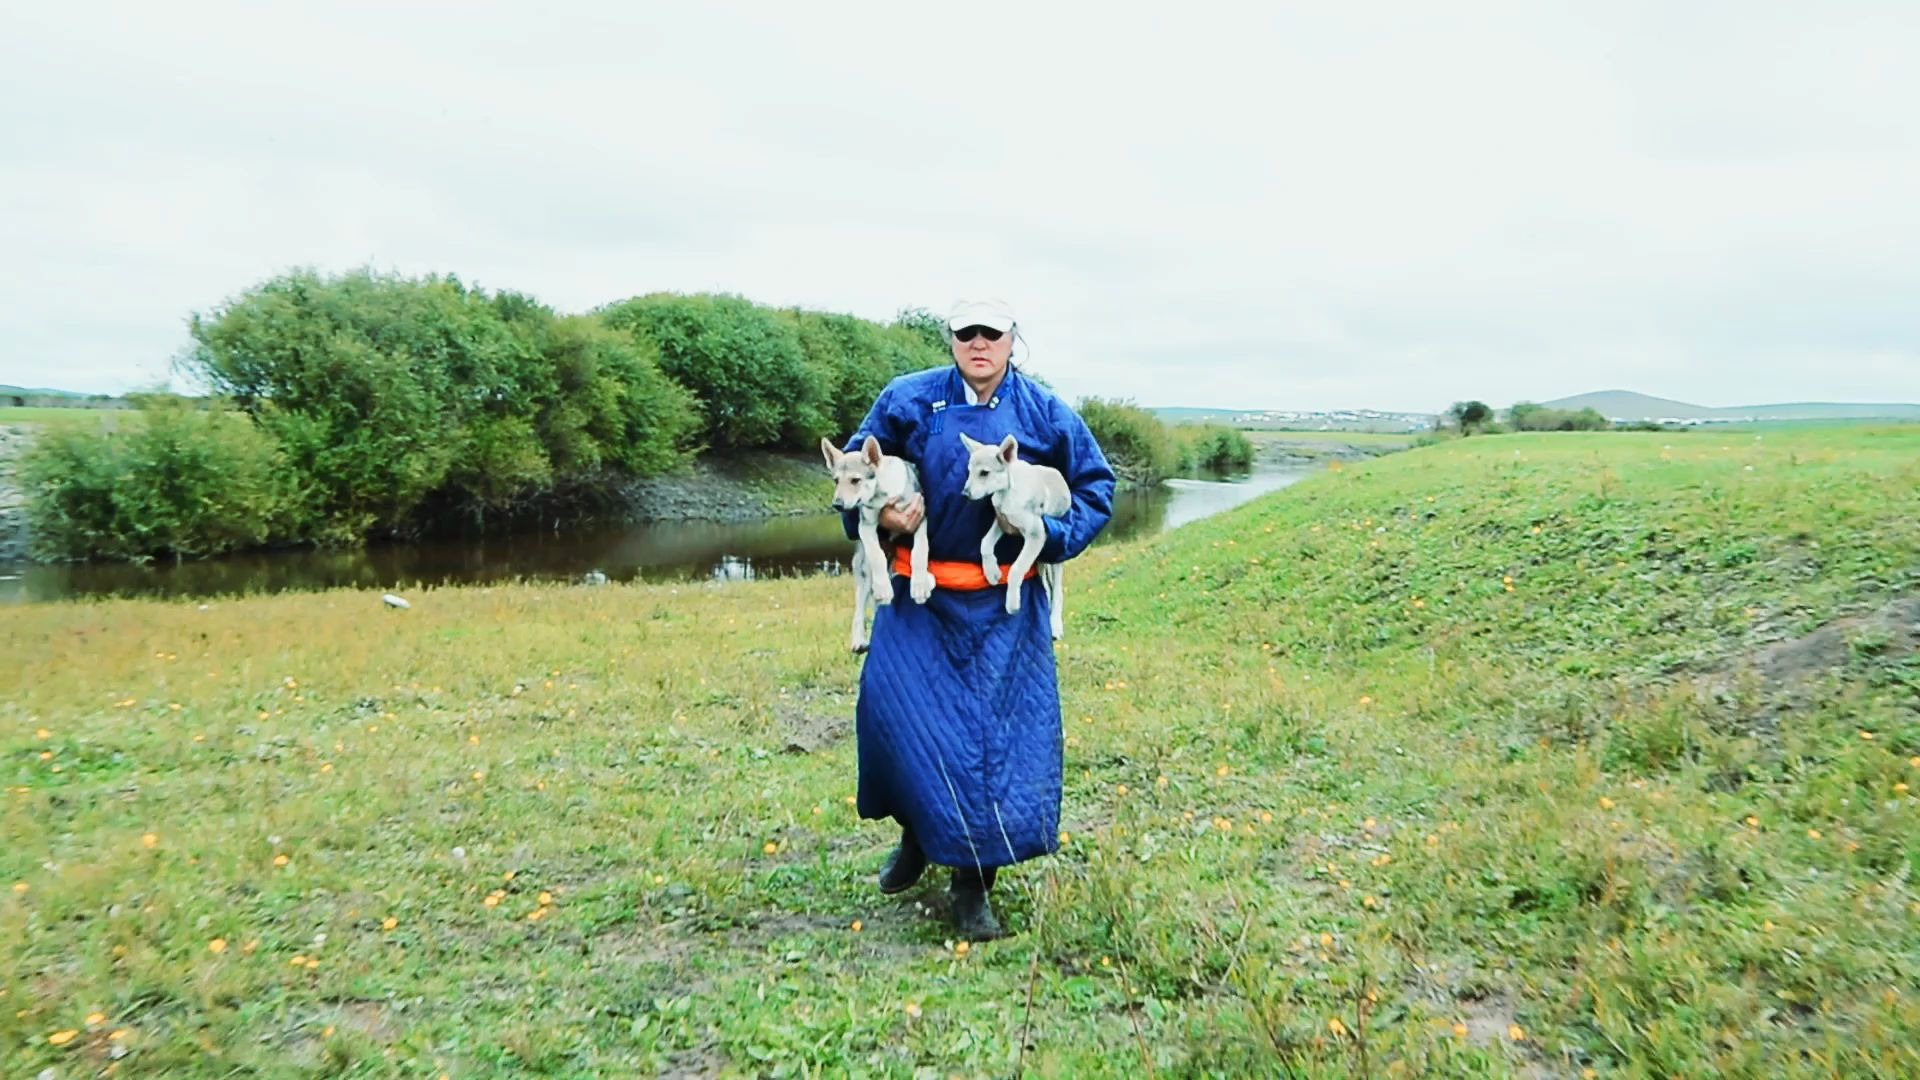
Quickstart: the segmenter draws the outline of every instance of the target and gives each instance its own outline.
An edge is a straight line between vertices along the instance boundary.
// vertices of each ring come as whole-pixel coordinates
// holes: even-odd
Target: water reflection
[[[149,565],[103,564],[0,566],[0,604],[103,595],[203,596],[333,588],[400,589],[426,584],[478,583],[517,580],[577,580],[593,569],[616,581],[746,581],[844,571],[851,552],[836,515],[811,515],[737,523],[673,522],[369,547],[362,550],[258,552],[200,561]],[[1114,520],[1099,542],[1110,543],[1176,528],[1294,483],[1306,473],[1267,471],[1229,482],[1177,480],[1158,490],[1127,492],[1116,500]]]

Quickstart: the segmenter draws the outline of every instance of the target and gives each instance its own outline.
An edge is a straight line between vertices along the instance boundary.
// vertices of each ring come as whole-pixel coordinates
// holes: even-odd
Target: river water
[[[0,565],[0,604],[118,595],[204,596],[334,588],[400,590],[419,585],[534,580],[579,580],[595,570],[616,581],[746,580],[838,572],[846,566],[852,550],[837,515],[823,514],[728,523],[658,522],[473,539],[452,539],[342,551],[293,550],[249,553],[199,561],[141,566],[113,563]],[[1097,543],[1111,543],[1173,529],[1285,487],[1309,474],[1294,470],[1258,470],[1248,476],[1224,481],[1174,479],[1161,488],[1126,492],[1117,498],[1114,518]]]

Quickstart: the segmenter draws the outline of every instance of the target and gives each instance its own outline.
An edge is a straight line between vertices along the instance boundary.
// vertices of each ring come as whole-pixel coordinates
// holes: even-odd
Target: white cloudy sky
[[[1436,409],[1467,395],[1504,403],[1617,386],[1709,404],[1810,400],[1920,400],[1920,3],[1157,4],[1136,14],[1096,4],[7,4],[0,28],[0,382],[115,391],[164,378],[188,316],[292,265],[447,272],[579,310],[639,292],[715,290],[878,318],[976,293],[1003,294],[1022,312],[1037,370],[1070,395],[1124,396],[1155,405]]]

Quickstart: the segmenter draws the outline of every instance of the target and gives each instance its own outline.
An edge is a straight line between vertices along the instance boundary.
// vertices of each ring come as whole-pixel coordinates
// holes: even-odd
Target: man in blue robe
[[[993,300],[957,304],[946,324],[954,365],[899,377],[884,389],[846,447],[851,452],[871,434],[885,452],[916,464],[925,495],[911,509],[882,511],[880,526],[895,534],[910,533],[925,516],[936,589],[926,605],[911,602],[905,576],[894,577],[895,601],[878,609],[861,679],[856,718],[859,812],[863,818],[895,818],[902,826],[901,840],[879,876],[881,890],[893,894],[914,885],[929,862],[951,867],[950,904],[956,931],[969,940],[984,940],[1002,933],[988,900],[997,868],[1056,851],[1062,783],[1062,724],[1047,600],[1037,577],[991,588],[978,575],[981,542],[994,516],[990,501],[969,501],[963,492],[969,458],[961,434],[991,445],[1012,434],[1024,460],[1060,470],[1072,493],[1067,513],[1048,519],[1040,562],[1066,562],[1085,549],[1110,519],[1115,476],[1085,422],[1064,402],[1010,364],[1018,329],[1011,307]],[[995,554],[1003,567],[1013,562],[1023,538],[1014,534],[1002,540]],[[1004,611],[1004,586],[1025,589],[1017,613]],[[848,514],[848,535],[853,537],[858,515]]]

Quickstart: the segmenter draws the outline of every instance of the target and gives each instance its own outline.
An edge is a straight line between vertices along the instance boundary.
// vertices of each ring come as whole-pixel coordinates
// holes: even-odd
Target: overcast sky
[[[649,290],[712,291],[880,318],[978,293],[1012,300],[1032,344],[1032,367],[1067,394],[1129,397],[1150,405],[1436,410],[1470,395],[1501,403],[1619,387],[1711,405],[1798,400],[1920,400],[1920,3],[1151,5],[1136,16],[1109,4],[301,4],[7,4],[0,35],[0,382],[114,392],[165,378],[189,316],[292,266],[451,272],[576,311]]]

